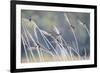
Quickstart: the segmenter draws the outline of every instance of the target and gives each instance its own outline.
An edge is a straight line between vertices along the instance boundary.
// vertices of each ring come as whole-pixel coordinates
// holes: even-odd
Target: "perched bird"
[[[75,29],[75,26],[71,25],[72,28]]]
[[[29,20],[30,22],[32,19],[30,15]]]
[[[38,48],[40,48],[41,47],[39,43],[37,41],[36,43]]]

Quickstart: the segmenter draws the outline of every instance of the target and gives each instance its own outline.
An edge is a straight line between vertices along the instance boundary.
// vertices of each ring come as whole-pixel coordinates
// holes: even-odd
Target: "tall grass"
[[[57,36],[56,37],[51,34],[53,33],[50,33],[44,30],[40,29],[36,23],[32,20],[33,21],[29,21],[28,20],[27,25],[28,23],[32,25],[32,30],[33,28],[32,32],[34,32],[34,36],[33,34],[29,32],[29,30],[26,25],[22,24],[24,25],[22,25],[23,31],[21,35],[21,37],[22,43],[24,47],[25,55],[27,62],[31,62],[30,61],[28,54],[28,52],[31,57],[32,62],[44,62],[48,59],[50,59],[52,61],[62,61],[75,60],[75,57],[78,61],[79,60],[83,59],[83,56],[81,56],[79,51],[80,51],[76,35],[74,29],[70,26],[73,24],[71,24],[67,15],[67,13],[64,13],[64,15],[66,22],[68,22],[70,28],[75,40],[75,42],[72,42],[73,48],[70,44],[69,46],[66,40],[65,42],[65,40],[60,33],[61,33],[58,28],[54,25],[55,34],[57,34]],[[38,30],[41,36],[42,37],[45,44],[45,45],[40,42],[39,39],[37,30]],[[52,42],[45,36],[48,36],[52,38],[53,42],[54,44],[55,42],[55,46],[56,46],[55,48],[53,44],[52,46]],[[87,55],[86,49],[84,47],[84,59],[86,59]],[[89,36],[89,32],[86,26],[82,25],[83,27],[84,28],[85,28],[88,33]],[[37,52],[38,57],[37,55],[36,57],[36,54],[32,51],[36,50]],[[35,46],[31,46],[30,40],[33,42],[31,43]],[[79,21],[80,24],[83,24],[81,23],[83,22]]]
[[[79,53],[79,48],[77,38],[75,34],[75,32],[73,28],[71,27],[72,25],[69,20],[67,14],[68,13],[64,13],[65,18],[68,23],[71,30],[73,34],[76,44],[76,48],[78,53]]]

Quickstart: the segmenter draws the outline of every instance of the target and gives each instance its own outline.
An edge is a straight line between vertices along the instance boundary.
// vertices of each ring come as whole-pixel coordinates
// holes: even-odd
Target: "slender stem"
[[[42,56],[41,51],[40,53],[38,46],[36,49],[38,53],[40,61],[44,60],[42,59],[44,58],[40,56]],[[35,41],[33,37],[32,39],[32,37],[28,31],[27,32],[29,35],[34,44],[37,46],[36,42]]]
[[[79,19],[78,22],[79,22],[82,27],[83,25],[83,27],[87,32],[90,37],[90,33],[88,29],[85,24],[83,24]]]
[[[71,24],[67,16],[68,15],[64,13],[64,15],[69,24],[70,28],[71,29],[75,40],[78,53],[79,53],[79,51],[78,42],[74,31],[72,27],[71,28]]]
[[[47,40],[47,41],[53,49],[57,56],[58,55],[59,57],[59,55],[55,49],[49,41],[42,33],[40,30],[41,35]],[[60,57],[59,58],[60,60]]]
[[[71,49],[70,49],[69,53],[70,51],[71,60],[73,60],[73,55]]]
[[[34,42],[37,47],[36,46],[37,53],[38,51],[39,60],[42,61],[44,60],[42,56],[42,54],[39,47],[38,47],[36,43],[32,37],[31,35],[31,38]],[[34,28],[34,32],[37,40],[39,43],[36,31],[36,28]],[[28,31],[27,30],[27,32],[28,32]]]
[[[79,53],[74,49],[71,47],[69,48],[72,49],[78,56],[80,60],[81,58],[81,57]]]
[[[23,29],[25,34],[26,39],[28,44],[28,47],[32,47],[30,46],[30,42],[29,43],[28,37],[26,32],[27,31],[27,28],[25,26],[23,26]],[[35,55],[33,54],[32,50],[29,48],[29,50],[32,56],[32,57]],[[32,59],[33,59],[33,58]]]
[[[84,47],[84,51],[85,55],[84,53],[85,60],[86,58],[86,54],[87,56],[86,51],[86,49]]]
[[[23,35],[20,37],[22,38],[22,42],[24,47],[25,54],[27,59],[27,62],[29,62],[28,54],[25,46]]]

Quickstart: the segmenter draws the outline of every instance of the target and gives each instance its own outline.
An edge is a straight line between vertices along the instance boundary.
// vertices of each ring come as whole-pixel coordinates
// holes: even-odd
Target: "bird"
[[[36,43],[38,48],[40,48],[41,47],[39,43],[37,41]]]
[[[71,25],[72,28],[75,29],[75,26]]]
[[[32,19],[30,15],[29,17],[29,21],[33,20]]]

